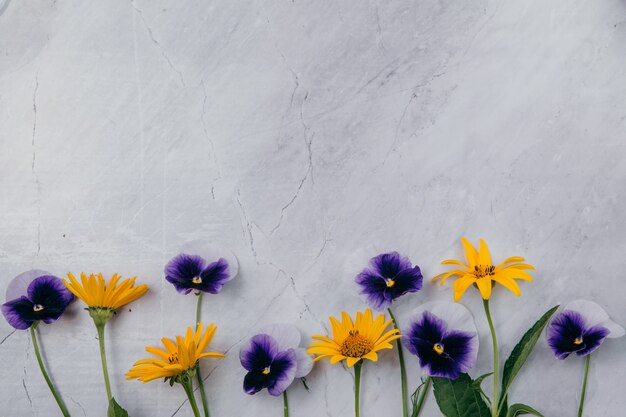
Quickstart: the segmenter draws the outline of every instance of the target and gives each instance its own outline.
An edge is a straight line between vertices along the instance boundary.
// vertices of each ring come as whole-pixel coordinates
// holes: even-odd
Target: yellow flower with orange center
[[[513,256],[506,259],[495,267],[492,262],[489,250],[484,240],[480,238],[480,244],[478,252],[467,239],[462,237],[461,241],[464,247],[467,260],[467,265],[457,260],[443,260],[442,264],[458,265],[462,268],[439,274],[432,279],[433,282],[441,278],[440,286],[450,277],[455,275],[460,277],[453,283],[454,300],[459,301],[469,286],[476,285],[483,299],[488,300],[491,296],[493,284],[499,283],[518,296],[522,293],[515,279],[532,282],[532,276],[525,270],[535,270],[532,265],[524,263],[525,259],[519,256]]]
[[[361,360],[366,359],[376,362],[378,358],[377,351],[384,349],[392,349],[391,342],[400,338],[399,330],[393,329],[385,332],[392,321],[385,321],[385,314],[380,314],[374,320],[371,309],[366,309],[364,313],[357,312],[355,322],[346,312],[342,312],[342,318],[341,323],[333,317],[329,317],[332,328],[332,338],[321,335],[312,336],[317,342],[312,342],[306,353],[320,355],[314,358],[314,362],[324,358],[330,358],[331,365],[346,359],[347,366],[351,367]]]
[[[182,374],[190,371],[194,373],[200,359],[206,357],[223,358],[224,354],[216,352],[205,352],[214,335],[217,328],[213,323],[209,324],[203,334],[203,326],[201,322],[195,331],[189,326],[185,336],[176,336],[175,341],[168,338],[161,338],[164,349],[149,346],[144,349],[156,357],[143,359],[134,363],[133,368],[126,373],[127,380],[138,379],[144,383],[161,378],[171,379],[175,382],[182,382],[175,379]]]

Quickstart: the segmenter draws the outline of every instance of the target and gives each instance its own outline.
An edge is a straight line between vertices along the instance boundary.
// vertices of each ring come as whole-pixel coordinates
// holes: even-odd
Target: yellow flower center
[[[393,287],[395,285],[395,281],[392,279],[388,279],[386,282],[386,286],[389,287]]]
[[[443,346],[439,343],[435,343],[433,347],[433,350],[439,355],[443,354],[444,350]]]
[[[270,372],[270,366],[269,366],[265,368],[264,368],[262,372],[263,375],[268,375]]]
[[[368,353],[373,349],[373,343],[367,339],[363,336],[359,334],[358,330],[351,330],[348,337],[344,341],[341,346],[341,354],[348,357],[358,358],[362,357]]]
[[[583,343],[583,339],[582,337],[578,337],[574,340],[574,344],[577,345],[579,345]]]
[[[33,311],[38,312],[44,309],[44,307],[43,306],[39,304],[35,304],[33,307]]]
[[[495,273],[495,266],[491,265],[475,265],[474,268],[474,273],[473,273],[476,278],[482,278],[486,276],[493,276]]]
[[[202,278],[199,276],[192,278],[192,283],[197,284],[201,284],[202,282]]]
[[[168,357],[168,362],[171,364],[175,364],[179,363],[179,360],[177,352],[174,352],[173,354]]]

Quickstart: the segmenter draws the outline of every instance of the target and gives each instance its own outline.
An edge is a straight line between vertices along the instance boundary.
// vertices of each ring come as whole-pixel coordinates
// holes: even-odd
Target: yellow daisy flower
[[[515,279],[532,282],[532,276],[525,270],[535,270],[532,265],[524,263],[525,259],[519,256],[509,257],[497,266],[493,266],[489,250],[484,240],[480,238],[480,244],[478,252],[466,238],[462,238],[461,241],[464,247],[468,265],[456,260],[443,260],[442,264],[458,265],[462,268],[439,274],[432,279],[433,282],[441,278],[440,286],[450,277],[458,274],[459,278],[453,283],[454,301],[459,301],[468,287],[474,284],[478,289],[483,299],[488,300],[491,295],[493,285],[498,282],[519,297],[521,291]]]
[[[400,338],[399,329],[394,329],[384,332],[392,321],[385,321],[385,314],[380,314],[374,320],[371,309],[366,309],[364,313],[357,312],[355,323],[346,312],[342,312],[342,321],[340,322],[333,317],[329,317],[332,328],[332,338],[319,335],[311,336],[320,342],[312,342],[306,353],[320,355],[314,358],[314,362],[324,358],[330,358],[330,363],[334,364],[345,359],[349,368],[361,360],[366,359],[376,362],[378,358],[377,351],[384,349],[392,349],[391,342]]]
[[[100,273],[96,275],[92,274],[88,276],[83,272],[81,275],[81,282],[79,283],[72,273],[68,273],[69,282],[65,280],[62,280],[66,286],[73,294],[84,302],[90,307],[104,309],[110,309],[115,310],[122,306],[132,302],[144,295],[148,291],[148,287],[145,283],[136,287],[134,285],[136,277],[125,279],[118,286],[121,276],[115,273],[107,284]]]
[[[166,338],[161,338],[165,350],[157,347],[145,347],[146,351],[156,356],[155,358],[142,359],[136,362],[126,375],[126,380],[137,379],[144,383],[161,378],[171,379],[172,382],[181,382],[177,378],[188,372],[194,373],[199,360],[204,357],[223,358],[224,354],[216,352],[204,352],[212,339],[217,328],[213,323],[209,324],[203,334],[203,326],[201,322],[195,331],[189,327],[184,338],[176,335],[176,341]]]

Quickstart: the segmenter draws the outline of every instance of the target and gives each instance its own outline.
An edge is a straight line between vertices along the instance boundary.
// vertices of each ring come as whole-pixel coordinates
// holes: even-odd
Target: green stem
[[[289,408],[287,394],[287,390],[283,391],[283,401],[284,417],[289,417]]]
[[[583,416],[583,412],[586,390],[588,373],[590,365],[590,360],[591,356],[590,354],[586,356],[586,358],[584,376],[583,380],[581,396],[580,403],[578,411],[578,417],[582,417]]]
[[[427,377],[425,383],[424,381],[424,386],[419,398],[419,399],[414,410],[413,409],[412,417],[418,417],[423,407],[424,402],[431,383],[431,378]]]
[[[192,379],[190,379],[186,382],[180,382],[183,387],[187,396],[195,417],[200,417],[200,413],[193,393],[193,386]]]
[[[403,354],[402,344],[399,338],[396,341],[397,346],[398,356],[400,366],[401,380],[401,387],[402,401],[403,417],[408,417],[408,405],[407,382],[406,371],[404,359]],[[395,329],[400,329],[393,314],[390,308],[388,308],[389,314],[393,322]]]
[[[103,372],[107,394],[108,401],[111,402],[112,396],[109,378],[108,371],[106,356],[104,337],[104,332],[105,324],[103,323],[100,324],[96,323],[96,326],[98,335],[100,351]]]
[[[489,307],[489,300],[483,300],[484,309],[488,322],[490,328],[493,348],[493,365],[494,369],[493,376],[493,386],[492,411],[492,417],[498,417],[498,403],[499,405],[498,396],[499,372],[498,345],[497,338],[491,315]]]
[[[53,383],[49,377],[45,369],[44,364],[42,360],[36,336],[35,329],[37,326],[38,322],[35,322],[30,328],[30,332],[36,357],[42,374],[64,417],[69,417],[70,415],[59,394],[56,390]]]
[[[196,375],[197,375],[197,378],[204,414],[205,417],[210,417],[209,415],[208,404],[204,387],[203,380],[201,372],[200,364],[198,363]],[[199,292],[197,301],[196,312],[196,330],[201,322],[201,305],[203,296],[203,292]]]
[[[354,366],[355,372],[355,417],[359,417],[360,415],[360,410],[359,406],[360,402],[360,389],[361,371],[362,361],[358,361]]]
[[[196,328],[198,327],[201,321],[201,305],[203,296],[203,292],[199,292],[197,295],[196,317]]]

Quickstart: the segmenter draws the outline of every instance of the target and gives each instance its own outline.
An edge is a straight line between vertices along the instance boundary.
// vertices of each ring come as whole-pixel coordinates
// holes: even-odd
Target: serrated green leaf
[[[530,414],[539,417],[545,417],[541,413],[529,406],[522,404],[513,404],[509,409],[508,414],[507,412],[507,417],[515,417],[521,415]]]
[[[466,374],[462,374],[455,380],[451,380],[446,378],[432,377],[435,397],[441,412],[447,417],[490,417],[490,411],[481,396],[479,389],[476,388],[472,379]]]
[[[519,372],[529,356],[547,323],[559,306],[557,305],[549,310],[526,332],[518,343],[514,348],[509,357],[504,364],[502,380],[500,402],[499,407],[502,408],[502,405],[506,399],[508,390],[511,384]]]
[[[121,407],[116,401],[113,397],[111,399],[109,403],[107,414],[107,417],[129,417],[129,416],[128,412]]]

